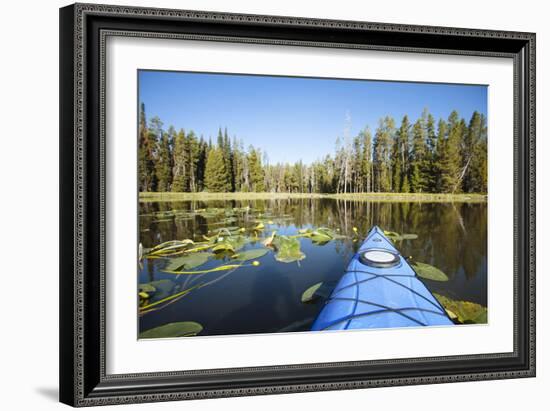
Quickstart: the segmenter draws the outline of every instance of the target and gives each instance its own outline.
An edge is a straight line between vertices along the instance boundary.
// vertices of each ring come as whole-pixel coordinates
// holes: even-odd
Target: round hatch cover
[[[360,255],[360,259],[362,263],[373,267],[384,268],[393,267],[399,263],[399,256],[393,253],[386,250],[376,249],[371,249],[364,252]]]

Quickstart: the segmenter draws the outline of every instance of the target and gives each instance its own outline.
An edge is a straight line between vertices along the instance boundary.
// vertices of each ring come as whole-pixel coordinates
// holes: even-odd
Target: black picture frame
[[[75,4],[60,9],[60,356],[60,401],[75,406],[82,406],[312,391],[526,377],[535,377],[535,37],[533,33],[298,18],[84,4]],[[223,41],[325,47],[512,58],[514,68],[514,352],[401,360],[381,360],[209,370],[205,371],[181,371],[108,376],[105,372],[105,230],[105,136],[104,132],[105,38],[112,35],[169,38],[188,38]]]

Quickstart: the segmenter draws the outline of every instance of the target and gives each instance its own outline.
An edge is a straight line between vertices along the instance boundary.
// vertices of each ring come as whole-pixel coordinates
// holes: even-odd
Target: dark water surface
[[[200,241],[203,235],[211,236],[213,231],[225,226],[248,227],[255,225],[258,216],[267,216],[274,221],[257,234],[258,239],[246,245],[245,249],[262,247],[261,241],[275,230],[279,234],[294,235],[301,229],[327,227],[348,237],[317,246],[309,238],[300,238],[301,250],[307,257],[299,262],[285,263],[276,261],[272,251],[258,259],[260,266],[247,265],[232,271],[211,272],[206,274],[177,276],[160,271],[166,263],[163,259],[142,260],[139,275],[140,284],[162,279],[174,280],[182,290],[198,284],[203,284],[178,300],[159,309],[140,316],[140,332],[171,322],[192,321],[200,323],[204,328],[200,335],[249,334],[308,330],[322,306],[322,302],[315,304],[303,304],[300,296],[309,287],[320,282],[336,281],[342,276],[349,261],[372,226],[378,225],[385,230],[419,235],[416,240],[404,240],[395,244],[403,256],[412,256],[415,260],[436,266],[448,275],[450,281],[442,282],[423,280],[430,290],[451,298],[487,305],[487,203],[439,203],[377,202],[306,198],[281,200],[152,202],[140,203],[140,241],[146,249],[166,241],[189,239]],[[201,215],[183,218],[171,216],[159,217],[158,211],[188,211],[211,208],[232,210],[250,207],[228,220],[227,216],[205,217]],[[216,260],[210,261],[197,269],[208,269],[231,261],[228,256],[221,256]],[[357,228],[359,236],[354,238],[353,226]]]

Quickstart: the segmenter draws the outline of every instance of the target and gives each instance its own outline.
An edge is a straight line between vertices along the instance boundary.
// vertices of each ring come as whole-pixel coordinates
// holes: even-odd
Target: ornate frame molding
[[[60,401],[77,406],[83,406],[343,389],[527,377],[535,376],[535,34],[529,33],[286,17],[84,4],[78,4],[61,9],[61,94],[61,260]],[[110,36],[147,37],[300,46],[361,49],[513,58],[514,62],[514,183],[515,189],[514,246],[514,352],[481,355],[277,366],[142,374],[106,375],[105,370],[105,80],[106,39]],[[241,378],[252,380],[259,376],[275,376],[282,371],[290,374],[285,383],[243,383]],[[329,30],[353,41],[325,41],[321,35],[313,36],[311,29]],[[401,370],[407,364],[417,364],[430,371],[425,376],[409,376]],[[357,374],[358,370],[381,367],[395,368],[395,372]],[[433,371],[443,364],[467,370],[449,374]],[[350,372],[349,378],[326,378],[327,369],[335,373]],[[166,29],[162,32],[147,30],[153,21]],[[409,43],[403,45],[388,43],[390,35]],[[211,380],[222,375],[226,383],[214,387]],[[107,28],[104,23],[117,20],[121,29]],[[273,38],[265,37],[271,30],[279,30]],[[241,27],[247,35],[231,33]],[[220,34],[217,26],[231,26]],[[99,102],[97,110],[90,100]],[[311,377],[311,383],[300,382]]]

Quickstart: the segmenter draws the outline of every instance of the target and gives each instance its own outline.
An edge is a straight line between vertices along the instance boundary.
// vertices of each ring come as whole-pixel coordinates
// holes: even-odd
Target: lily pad
[[[448,281],[449,279],[447,275],[442,271],[435,267],[425,263],[415,261],[410,264],[419,277],[435,281]]]
[[[327,299],[330,295],[337,283],[334,282],[320,282],[310,287],[303,292],[301,299],[301,303],[313,303],[321,299]]]
[[[156,289],[151,283],[146,283],[142,284],[139,284],[139,290],[140,292],[153,293],[157,290]]]
[[[164,268],[165,270],[172,271],[176,271],[180,269],[184,268],[188,270],[195,268],[202,265],[207,262],[212,255],[212,253],[204,252],[196,252],[183,255],[178,257],[170,258],[168,264]]]
[[[139,334],[139,338],[145,339],[152,338],[163,338],[184,337],[195,336],[200,333],[203,329],[202,325],[198,323],[190,321],[184,322],[177,322],[165,324],[161,326],[147,330]]]
[[[390,231],[384,231],[385,236],[394,242],[398,241],[407,240],[413,240],[418,238],[417,234],[408,233],[402,234],[396,232]]]
[[[174,281],[167,279],[162,279],[164,280],[159,280],[148,283],[139,284],[139,292],[143,292],[148,293],[149,297],[155,300],[159,300],[171,295],[176,287],[176,283]]]
[[[240,235],[231,235],[227,236],[218,237],[215,244],[217,244],[211,250],[215,252],[224,251],[236,252],[242,248],[248,241],[244,236]]]
[[[258,249],[253,249],[242,251],[232,256],[232,258],[238,261],[246,261],[258,259],[268,253],[268,249],[262,248]]]
[[[273,240],[271,244],[276,248],[277,252],[275,255],[275,259],[280,262],[289,263],[305,259],[305,254],[301,251],[300,246],[300,241],[296,238],[292,238],[285,236],[276,236]]]
[[[322,231],[318,230],[312,232],[309,236],[310,239],[315,243],[325,244],[333,239],[333,236],[330,235]]]
[[[459,322],[465,324],[473,324],[471,323],[480,324],[487,323],[487,307],[485,307],[476,303],[465,301],[454,300],[442,295],[434,293],[435,297],[448,312],[452,319],[453,314]]]
[[[162,243],[150,249],[149,252],[153,253],[154,252],[159,252],[174,249],[184,248],[193,244],[194,243],[191,239],[186,239],[182,241],[177,240],[169,241]]]

